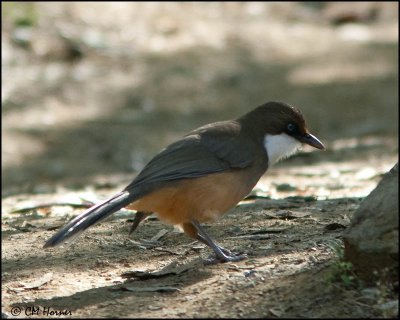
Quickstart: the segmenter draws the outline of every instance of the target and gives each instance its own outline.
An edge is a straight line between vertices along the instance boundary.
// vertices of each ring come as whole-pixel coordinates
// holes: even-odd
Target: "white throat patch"
[[[284,133],[278,135],[274,135],[266,134],[264,138],[264,146],[267,152],[269,160],[269,166],[279,161],[280,159],[288,157],[293,154],[301,147],[301,143],[297,140],[290,136]]]

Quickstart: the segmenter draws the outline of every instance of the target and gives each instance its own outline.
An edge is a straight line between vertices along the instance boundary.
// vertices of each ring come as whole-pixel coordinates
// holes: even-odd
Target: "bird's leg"
[[[205,238],[201,235],[199,233],[195,226],[190,222],[186,222],[181,225],[184,231],[188,236],[201,242],[209,246]],[[219,247],[224,254],[228,255],[232,255],[232,253],[228,250],[222,247],[215,243],[215,245]]]
[[[229,250],[222,247],[214,242],[214,243],[224,254],[229,256],[232,255],[232,252]],[[207,245],[208,246],[209,246],[207,242],[204,237],[199,234],[198,234],[196,238],[199,241]]]
[[[221,247],[214,242],[208,235],[198,221],[194,220],[191,221],[198,233],[197,238],[197,239],[202,242],[209,246],[215,253],[216,254],[216,258],[221,262],[230,262],[239,261],[244,259],[248,256],[244,255],[234,255],[228,250]],[[216,263],[215,259],[206,262],[210,263]]]
[[[135,216],[134,221],[133,221],[130,229],[129,234],[130,235],[135,231],[138,226],[144,219],[152,214],[152,212],[146,211],[138,211]]]

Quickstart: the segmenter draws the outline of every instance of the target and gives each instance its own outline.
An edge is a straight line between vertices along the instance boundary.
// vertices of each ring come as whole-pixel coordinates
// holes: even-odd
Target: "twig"
[[[81,203],[61,202],[52,202],[34,205],[12,210],[11,213],[19,213],[32,210],[50,207],[57,206],[68,206],[80,208],[81,207],[86,208],[90,207],[94,205],[94,203],[89,201],[88,201]]]

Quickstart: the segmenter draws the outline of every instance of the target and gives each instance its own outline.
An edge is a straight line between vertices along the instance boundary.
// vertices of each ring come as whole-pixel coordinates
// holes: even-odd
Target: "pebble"
[[[397,300],[392,300],[378,306],[378,308],[384,312],[390,317],[398,315],[399,303],[399,301]]]
[[[309,259],[311,262],[316,263],[318,262],[318,259],[313,256],[310,256]]]
[[[376,288],[366,288],[362,290],[361,289],[361,293],[365,302],[373,302],[377,300],[380,294],[380,290]]]
[[[152,305],[148,306],[148,309],[153,311],[158,310],[159,310],[163,307],[159,306],[150,306]]]

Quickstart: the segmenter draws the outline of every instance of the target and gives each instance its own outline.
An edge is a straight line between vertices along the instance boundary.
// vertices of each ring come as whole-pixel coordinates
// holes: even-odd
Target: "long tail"
[[[124,191],[109,199],[88,209],[76,217],[54,235],[45,243],[44,248],[53,247],[58,245],[67,240],[77,236],[91,226],[99,222],[130,203],[134,201],[137,196],[126,191]]]

